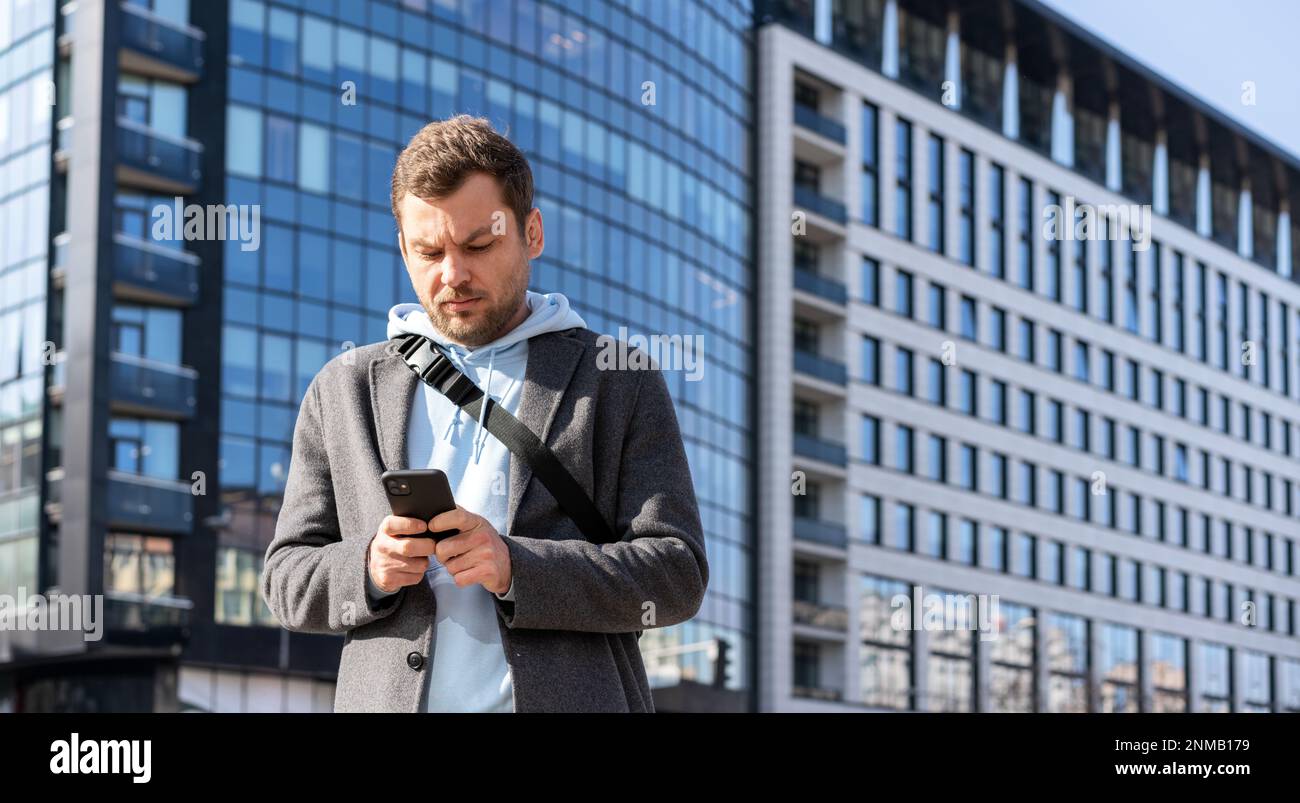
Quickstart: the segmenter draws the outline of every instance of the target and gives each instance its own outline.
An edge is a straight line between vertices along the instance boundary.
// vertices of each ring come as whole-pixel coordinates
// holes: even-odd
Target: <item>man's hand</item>
[[[477,582],[495,594],[504,594],[509,590],[512,578],[510,556],[505,542],[485,518],[457,505],[456,509],[437,515],[428,524],[429,531],[459,530],[459,534],[436,541],[434,556],[441,562],[458,586],[463,587]]]
[[[371,541],[368,557],[368,568],[371,579],[380,590],[386,593],[393,593],[403,587],[413,585],[422,580],[429,566],[430,555],[434,553],[435,541],[430,537],[418,538],[410,536],[429,530],[427,524],[422,519],[389,515],[384,518],[375,537]]]

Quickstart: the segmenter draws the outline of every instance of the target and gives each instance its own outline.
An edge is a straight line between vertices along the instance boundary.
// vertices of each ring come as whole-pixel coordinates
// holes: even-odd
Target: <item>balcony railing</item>
[[[110,386],[114,405],[127,411],[173,418],[189,418],[194,414],[196,403],[196,386],[197,372],[190,368],[156,361],[114,351],[110,356]]]
[[[161,77],[169,77],[180,80],[198,80],[201,76],[203,64],[203,43],[205,35],[201,30],[166,19],[134,4],[122,3],[122,44],[130,52],[123,54],[128,66],[148,72],[155,72]],[[133,54],[147,62],[142,64],[132,58]]]
[[[793,516],[793,533],[795,538],[841,548],[847,548],[848,541],[847,534],[847,528],[841,524],[798,516]]]
[[[170,533],[187,533],[193,530],[193,496],[190,484],[172,480],[166,480],[110,469],[108,473],[107,512],[110,527]]]
[[[844,363],[829,359],[799,348],[794,349],[794,367],[795,371],[815,377],[834,384],[843,385],[847,384],[847,370]]]
[[[830,702],[841,702],[843,698],[842,691],[834,688],[817,686],[816,687],[797,685],[793,686],[792,693],[794,697]]]
[[[199,259],[194,255],[182,250],[163,247],[150,242],[119,233],[114,235],[114,281],[119,295],[144,300],[187,305],[195,303],[198,296],[198,271]]]
[[[835,630],[846,630],[848,623],[847,609],[843,606],[825,604],[813,601],[794,599],[793,604],[793,617],[796,623]]]
[[[798,206],[840,224],[846,224],[847,218],[846,208],[844,204],[823,195],[818,191],[810,187],[796,184],[794,190],[794,203]]]
[[[797,289],[805,291],[841,305],[847,303],[847,290],[844,284],[836,280],[821,276],[811,271],[799,268],[794,268],[794,285]]]
[[[166,480],[109,468],[107,475],[107,521],[110,528],[179,534],[193,532],[193,495],[189,484],[174,480]],[[64,495],[62,491],[65,470],[61,467],[48,471],[46,487],[46,510],[56,521],[63,516]]]
[[[811,107],[797,102],[794,105],[794,120],[796,125],[821,135],[841,145],[846,144],[847,136],[845,126]]]
[[[157,643],[161,644],[183,642],[189,639],[193,603],[189,599],[167,596],[150,596],[121,592],[109,592],[105,594],[104,617],[104,631],[109,640],[114,642]]]
[[[119,178],[124,181],[163,191],[190,193],[197,189],[201,177],[200,164],[202,145],[192,140],[167,135],[125,118],[117,118]]]

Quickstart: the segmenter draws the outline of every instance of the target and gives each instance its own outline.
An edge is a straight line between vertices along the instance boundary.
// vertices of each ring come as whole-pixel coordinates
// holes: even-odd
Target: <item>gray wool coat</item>
[[[514,601],[494,598],[504,650],[512,673],[515,712],[653,712],[653,704],[636,632],[676,624],[695,616],[707,587],[708,567],[699,511],[672,401],[660,371],[597,369],[598,336],[589,329],[575,328],[531,338],[518,417],[545,441],[588,493],[622,541],[604,545],[588,543],[523,461],[510,455],[507,544],[512,566]],[[385,342],[363,346],[330,359],[309,385],[296,421],[289,474],[273,539],[266,553],[260,591],[281,625],[292,631],[344,635],[334,706],[337,712],[414,712],[422,710],[436,611],[435,594],[420,582],[376,603],[366,594],[367,548],[390,507],[379,476],[385,470],[406,468],[406,428],[419,379]]]

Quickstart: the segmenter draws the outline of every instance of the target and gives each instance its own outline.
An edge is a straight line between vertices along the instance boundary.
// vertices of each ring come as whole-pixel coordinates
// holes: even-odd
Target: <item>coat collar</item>
[[[571,330],[541,334],[530,339],[523,386],[516,416],[527,427],[538,434],[543,443],[547,443],[550,429],[562,399],[586,346]],[[422,382],[395,352],[390,341],[383,354],[370,363],[369,374],[372,411],[380,457],[385,470],[408,469],[407,452],[408,425],[416,389]],[[507,531],[512,531],[517,509],[532,472],[525,462],[512,453],[510,461]]]

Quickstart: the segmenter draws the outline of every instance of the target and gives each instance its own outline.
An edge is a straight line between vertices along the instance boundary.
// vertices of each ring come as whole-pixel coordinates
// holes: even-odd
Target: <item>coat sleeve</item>
[[[372,537],[341,537],[328,456],[324,446],[319,394],[322,374],[316,375],[303,398],[295,426],[289,472],[274,535],[266,553],[260,587],[266,603],[282,626],[294,632],[341,634],[391,614],[397,608],[404,590],[378,600],[368,596],[368,551]]]
[[[513,602],[497,600],[497,608],[507,627],[614,633],[631,632],[672,625],[691,619],[699,610],[708,582],[708,566],[699,511],[674,407],[661,371],[642,370],[619,461],[616,531],[622,540],[600,546],[581,539],[557,540],[504,534],[512,565]]]

